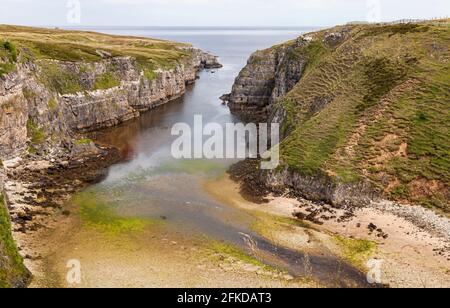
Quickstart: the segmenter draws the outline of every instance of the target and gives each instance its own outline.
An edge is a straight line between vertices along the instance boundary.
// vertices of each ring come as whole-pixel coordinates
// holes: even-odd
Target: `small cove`
[[[170,127],[179,122],[192,123],[196,114],[202,114],[205,121],[223,124],[237,121],[219,99],[221,95],[230,91],[234,79],[245,64],[250,53],[296,37],[307,30],[302,29],[229,31],[206,29],[200,30],[100,29],[106,33],[154,37],[191,43],[204,50],[217,55],[224,66],[221,70],[207,70],[200,73],[200,79],[183,97],[144,114],[139,118],[114,128],[95,133],[92,138],[101,143],[118,147],[124,158],[122,162],[110,168],[104,180],[77,194],[69,205],[78,216],[69,220],[68,233],[62,237],[60,246],[47,256],[47,269],[52,280],[64,285],[64,266],[67,259],[79,259],[85,270],[89,271],[86,286],[103,286],[107,280],[117,281],[118,285],[147,286],[145,279],[160,278],[158,286],[198,286],[203,284],[185,278],[180,285],[173,284],[172,275],[189,276],[183,272],[198,268],[195,262],[204,257],[205,246],[209,253],[201,265],[210,270],[211,251],[226,252],[250,262],[278,269],[296,278],[308,276],[322,285],[329,286],[366,286],[365,277],[361,272],[336,258],[325,256],[312,256],[276,245],[258,234],[252,227],[256,218],[252,214],[220,201],[204,189],[204,183],[222,177],[235,160],[174,160],[169,153],[173,138]],[[149,276],[136,274],[136,281],[129,281],[135,271],[147,272],[151,268]],[[305,262],[312,268],[310,273],[305,273]],[[153,259],[162,258],[161,264]],[[185,264],[177,264],[184,260]]]

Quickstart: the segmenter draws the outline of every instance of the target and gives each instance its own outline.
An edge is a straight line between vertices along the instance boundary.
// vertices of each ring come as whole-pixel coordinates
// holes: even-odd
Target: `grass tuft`
[[[120,80],[113,73],[109,72],[101,75],[96,78],[94,85],[94,90],[103,90],[112,88],[120,86]]]
[[[45,141],[45,134],[43,130],[44,129],[42,129],[30,119],[29,119],[27,123],[27,126],[28,136],[31,140],[32,144],[36,145],[39,144],[40,144]]]
[[[153,70],[145,69],[144,71],[144,75],[147,80],[151,81],[156,79],[157,77],[157,73]]]
[[[85,90],[81,83],[80,77],[77,75],[68,71],[57,65],[48,63],[46,66],[42,67],[42,73],[40,77],[39,77],[42,82],[51,89],[62,95],[67,94],[75,94],[81,92]]]
[[[51,98],[48,103],[48,106],[51,111],[53,111],[57,109],[58,107],[58,102],[55,98]]]
[[[334,239],[341,249],[343,257],[349,262],[359,268],[364,270],[366,267],[366,261],[371,257],[374,252],[376,248],[376,244],[373,242],[365,240],[351,239],[340,236],[336,236]]]
[[[16,67],[13,63],[0,63],[0,77],[1,77],[10,73],[14,71],[15,71]]]
[[[13,62],[17,62],[18,58],[18,52],[16,47],[13,43],[6,41],[8,42],[4,42],[3,46],[5,50],[7,50],[9,52],[11,59]]]
[[[211,241],[210,247],[213,251],[222,255],[230,257],[236,260],[241,261],[247,264],[259,267],[263,270],[272,271],[278,272],[279,270],[272,266],[266,264],[251,256],[240,249],[233,245],[222,242],[216,241]]]
[[[93,141],[91,139],[87,138],[82,138],[75,141],[76,146],[77,145],[88,145],[92,143]]]

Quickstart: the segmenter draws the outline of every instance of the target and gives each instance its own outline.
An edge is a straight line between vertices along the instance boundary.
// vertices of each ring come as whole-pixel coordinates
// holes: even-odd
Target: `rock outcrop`
[[[23,288],[27,286],[31,278],[31,275],[24,265],[22,258],[14,241],[11,230],[11,221],[9,211],[4,198],[3,191],[0,191],[0,288],[8,288],[12,287],[17,288]],[[0,187],[3,187],[5,176],[2,169],[0,169]]]
[[[291,44],[277,46],[271,49],[255,52],[250,58],[245,68],[241,71],[234,84],[231,93],[221,97],[221,99],[228,103],[231,112],[247,120],[257,122],[265,122],[272,111],[270,109],[277,100],[285,95],[297,84],[301,77],[306,65],[306,59],[295,53],[298,49],[306,45],[307,41],[301,37]]]
[[[118,57],[93,63],[77,62],[67,62],[52,60],[39,60],[34,63],[17,64],[17,70],[0,78],[0,158],[14,157],[29,147],[31,142],[34,147],[45,144],[42,148],[51,148],[44,142],[69,142],[75,134],[113,126],[139,116],[140,113],[156,107],[185,94],[187,84],[196,82],[198,70],[220,66],[215,57],[192,47],[190,51],[192,55],[190,59],[170,69],[158,69],[150,76],[146,76],[133,57]],[[114,76],[113,82],[105,87],[96,84],[100,79]],[[70,86],[76,86],[75,90],[69,89],[71,93],[60,93]]]
[[[448,36],[448,19],[436,23],[373,25],[347,25],[304,35],[296,40],[254,53],[236,80],[231,93],[222,97],[228,104],[232,112],[247,121],[257,122],[264,121],[279,123],[281,128],[280,165],[276,170],[259,170],[253,166],[243,168],[252,174],[242,176],[250,191],[287,191],[312,200],[328,202],[338,206],[360,206],[381,198],[399,202],[420,204],[450,212],[450,179],[448,154],[450,135],[448,124],[448,87],[442,82],[448,75],[450,54],[443,37]]]
[[[100,147],[84,137],[83,133],[117,125],[125,121],[138,117],[142,113],[184,95],[187,86],[197,81],[199,70],[221,67],[216,57],[191,46],[162,41],[116,37],[90,33],[65,32],[68,41],[59,36],[60,30],[32,29],[37,39],[42,34],[44,40],[53,35],[52,39],[41,45],[35,41],[21,41],[21,46],[16,47],[11,43],[0,45],[0,222],[0,287],[26,287],[30,279],[30,274],[24,265],[14,240],[18,241],[22,256],[29,253],[28,258],[36,258],[21,241],[25,234],[47,226],[49,216],[62,206],[74,192],[99,179],[106,168],[120,159],[120,154],[116,149]],[[91,37],[85,41],[100,41],[109,43],[102,50],[96,46],[75,45],[71,36],[81,36]],[[25,27],[18,35],[15,27],[1,26],[6,36],[18,36],[30,29]],[[14,239],[11,235],[10,221],[12,222]],[[122,53],[122,47],[129,50]]]

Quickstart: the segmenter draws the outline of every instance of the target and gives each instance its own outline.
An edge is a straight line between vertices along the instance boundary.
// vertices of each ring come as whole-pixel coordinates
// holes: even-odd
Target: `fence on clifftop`
[[[370,24],[381,25],[385,25],[406,24],[410,24],[415,23],[413,24],[427,23],[434,22],[438,23],[443,22],[448,22],[450,17],[446,16],[444,17],[439,17],[428,19],[403,19],[390,22],[370,22],[360,21],[350,22],[346,24],[349,25],[353,25],[364,24],[368,25]]]

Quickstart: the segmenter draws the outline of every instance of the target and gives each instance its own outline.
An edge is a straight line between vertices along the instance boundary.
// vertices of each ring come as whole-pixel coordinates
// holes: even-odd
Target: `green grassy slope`
[[[14,241],[11,235],[11,228],[8,211],[5,206],[3,196],[0,194],[0,257],[1,255],[0,264],[0,288],[19,287],[24,287],[29,277],[29,273],[23,264],[23,260],[18,251]]]
[[[412,25],[365,25],[345,27],[349,34],[345,40],[334,46],[323,43],[327,31],[310,34],[313,40],[307,47],[300,48],[296,53],[308,59],[308,66],[304,75],[295,88],[278,103],[278,108],[283,107],[288,112],[285,128],[289,127],[292,132],[283,142],[281,146],[283,164],[306,176],[321,174],[327,175],[340,182],[354,182],[367,178],[388,197],[395,200],[413,202],[449,211],[450,157],[450,21],[435,23]],[[326,102],[320,109],[316,108],[319,101]],[[344,27],[339,27],[330,31],[343,31]]]

